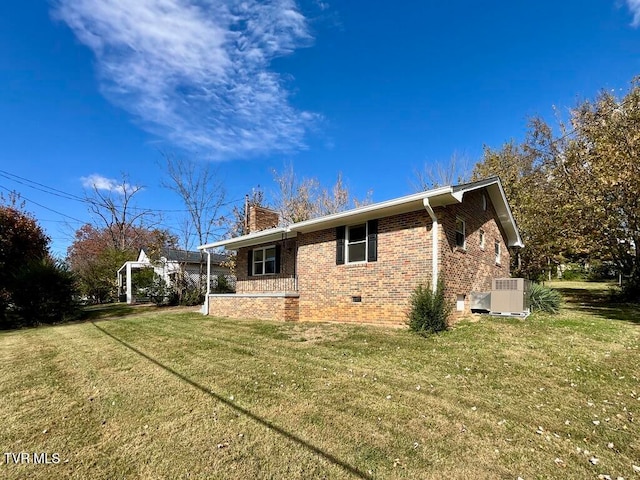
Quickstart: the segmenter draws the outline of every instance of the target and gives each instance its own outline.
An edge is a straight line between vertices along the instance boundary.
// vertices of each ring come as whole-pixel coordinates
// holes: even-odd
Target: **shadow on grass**
[[[121,317],[158,310],[159,307],[152,305],[135,305],[123,303],[110,304],[94,305],[83,308],[79,318],[81,320],[86,320],[90,321],[110,317]]]
[[[234,403],[223,397],[206,387],[194,381],[173,369],[141,351],[92,322],[94,326],[103,333],[122,345],[191,386],[213,398],[218,401],[223,403],[260,424],[305,448],[313,453],[318,455],[333,464],[340,467],[345,471],[359,478],[366,479],[373,479],[368,474],[313,445],[292,433],[287,431],[271,422]]]
[[[554,286],[553,288],[557,290],[562,294],[564,299],[573,309],[586,313],[599,316],[603,318],[640,324],[640,304],[623,303],[616,301],[613,291],[607,288],[595,289],[567,288]]]

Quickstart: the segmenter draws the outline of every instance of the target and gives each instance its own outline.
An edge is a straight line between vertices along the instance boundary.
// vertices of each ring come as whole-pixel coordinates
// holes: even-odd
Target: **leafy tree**
[[[631,277],[626,292],[635,299],[640,299],[640,163],[637,158],[640,151],[640,77],[633,79],[630,89],[622,99],[607,91],[600,93],[594,101],[585,101],[572,110],[570,120],[571,132],[562,155],[554,158],[557,175],[560,185],[569,192],[576,205],[575,211],[578,221],[576,225],[585,237],[589,235],[591,252],[605,258],[610,258],[620,269]]]
[[[16,203],[12,201],[12,206],[0,205],[0,327],[6,327],[63,321],[73,315],[76,310],[74,298],[75,294],[75,278],[64,264],[51,258],[48,248],[49,239],[33,217],[29,214],[16,207]]]
[[[637,156],[640,151],[640,79],[634,79],[628,92],[620,99],[610,92],[602,92],[592,101],[583,101],[571,110],[567,121],[560,121],[554,131],[544,120],[537,118],[531,120],[527,137],[523,145],[507,144],[498,152],[486,148],[484,158],[474,169],[474,179],[497,173],[502,178],[505,190],[526,245],[522,253],[523,272],[534,279],[549,263],[586,258],[594,260],[615,262],[619,270],[631,276],[625,290],[630,298],[640,299],[640,163]]]
[[[126,249],[122,250],[117,247],[122,243],[113,241],[112,232],[107,228],[99,228],[86,224],[76,231],[74,240],[67,252],[67,258],[72,271],[78,275],[80,292],[96,303],[102,303],[116,300],[117,293],[116,274],[124,262],[136,259],[140,249],[144,248],[147,254],[153,259],[158,257],[162,248],[175,246],[175,239],[168,231],[155,229],[151,230],[140,227],[132,227],[127,230],[127,234],[132,238],[125,238]]]
[[[0,321],[4,318],[5,313],[11,302],[11,298],[15,288],[13,281],[13,276],[22,266],[31,261],[37,261],[47,257],[49,239],[33,217],[13,206],[0,205]]]
[[[31,260],[21,267],[14,276],[12,300],[16,313],[21,319],[21,324],[30,326],[55,323],[75,318],[79,311],[78,304],[76,298],[77,294],[76,279],[66,264],[47,256],[39,260]]]
[[[540,278],[550,265],[558,263],[569,250],[566,229],[571,226],[559,220],[564,212],[565,207],[557,202],[556,187],[552,177],[549,173],[547,164],[541,161],[539,154],[530,148],[528,141],[519,146],[513,140],[505,144],[498,151],[485,147],[482,161],[475,166],[472,176],[473,181],[496,175],[500,177],[508,200],[525,245],[524,249],[519,249],[512,257],[512,270],[515,274],[531,278]],[[541,135],[536,126],[532,124],[533,136]]]

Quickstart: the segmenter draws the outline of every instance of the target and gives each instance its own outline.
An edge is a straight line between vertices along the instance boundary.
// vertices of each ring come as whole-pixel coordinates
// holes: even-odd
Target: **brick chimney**
[[[278,226],[279,220],[279,214],[272,210],[259,206],[252,206],[249,207],[248,233],[253,233],[259,231],[264,230]]]

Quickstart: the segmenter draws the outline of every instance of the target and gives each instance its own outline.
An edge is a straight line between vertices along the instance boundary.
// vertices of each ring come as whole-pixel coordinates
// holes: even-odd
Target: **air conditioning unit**
[[[530,282],[523,278],[500,278],[492,280],[491,303],[490,315],[498,315],[526,317],[530,314],[529,289]]]
[[[469,301],[470,309],[472,313],[488,313],[491,309],[491,292],[470,292],[469,297]]]

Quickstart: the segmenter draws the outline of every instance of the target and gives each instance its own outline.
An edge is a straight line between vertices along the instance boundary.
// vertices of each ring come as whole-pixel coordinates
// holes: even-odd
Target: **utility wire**
[[[34,201],[20,194],[20,198],[33,204],[64,217],[83,224],[87,222],[65,214]],[[0,188],[7,191],[7,192],[12,193],[13,191],[6,187],[0,184]]]
[[[4,170],[0,170],[0,176],[17,183],[39,191],[45,193],[69,200],[75,201],[93,206],[106,207],[107,205],[90,198],[82,197],[66,192],[12,173]],[[189,213],[190,209],[155,209],[132,206],[128,206],[127,209],[133,210],[153,212],[164,213]],[[240,198],[221,203],[218,207],[222,207],[237,203],[244,200],[244,198]]]

